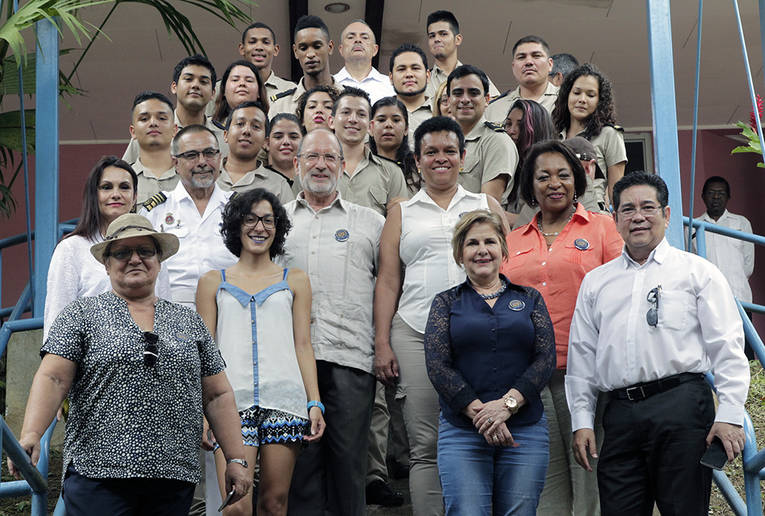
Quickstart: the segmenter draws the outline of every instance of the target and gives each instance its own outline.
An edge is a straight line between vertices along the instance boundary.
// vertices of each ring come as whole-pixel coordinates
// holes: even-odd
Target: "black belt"
[[[698,379],[703,379],[703,373],[681,373],[654,381],[636,384],[632,386],[611,391],[609,393],[610,398],[615,399],[635,401],[640,401],[654,395],[674,388],[681,384]]]

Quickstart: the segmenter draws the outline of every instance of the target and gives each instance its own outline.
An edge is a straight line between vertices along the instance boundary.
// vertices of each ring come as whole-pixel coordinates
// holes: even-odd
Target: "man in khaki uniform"
[[[295,114],[299,99],[303,93],[316,86],[321,85],[337,86],[329,68],[329,57],[333,52],[334,44],[330,37],[328,28],[320,17],[309,15],[301,17],[297,22],[294,32],[293,52],[303,71],[303,76],[295,88],[288,89],[270,98],[269,118],[273,118],[277,113],[284,112]]]
[[[274,57],[278,56],[280,47],[276,40],[274,31],[267,24],[260,22],[254,22],[243,31],[241,43],[238,44],[238,51],[241,57],[250,62],[259,70],[259,74],[266,88],[269,99],[273,99],[278,94],[296,87],[295,83],[280,77],[275,74],[272,67]],[[211,117],[214,112],[214,100],[207,104],[206,114]],[[215,99],[220,87],[220,80],[215,87],[215,91],[212,98]]]
[[[393,204],[408,199],[408,192],[403,174],[400,168],[393,163],[379,158],[371,153],[365,143],[369,127],[369,117],[371,109],[368,95],[362,90],[347,86],[335,102],[330,122],[330,126],[341,143],[345,166],[338,184],[338,190],[346,201],[368,207],[385,216],[389,207]]]
[[[428,15],[426,25],[429,50],[435,61],[430,73],[427,91],[428,96],[432,98],[442,83],[446,82],[449,75],[455,68],[462,65],[458,58],[457,47],[461,45],[463,37],[459,29],[459,24],[453,13],[443,10],[438,10]],[[492,98],[499,96],[499,91],[489,79],[488,95]]]
[[[447,85],[452,115],[460,125],[465,136],[466,146],[466,154],[463,168],[460,172],[459,182],[466,190],[476,193],[487,193],[500,202],[505,189],[510,187],[520,157],[514,143],[501,126],[487,122],[484,115],[489,99],[487,92],[488,78],[483,71],[471,65],[461,65],[448,76]]]
[[[170,101],[165,95],[155,92],[142,92],[136,96],[133,103],[132,118],[129,128],[132,139],[137,142],[138,156],[131,165],[138,176],[137,193],[137,203],[140,204],[161,191],[170,191],[174,189],[179,179],[174,167],[170,149],[170,145],[175,132],[175,125],[173,121],[173,107]]]
[[[501,96],[492,100],[486,113],[487,119],[498,124],[503,125],[513,103],[519,99],[533,100],[541,104],[551,115],[558,95],[559,87],[547,80],[553,65],[552,60],[549,56],[549,46],[543,39],[537,36],[530,35],[519,39],[513,48],[512,72],[519,85],[514,90],[508,91]]]
[[[414,131],[424,121],[432,117],[431,102],[430,97],[426,92],[428,81],[430,74],[427,67],[427,58],[424,51],[418,46],[407,43],[400,46],[392,53],[389,66],[390,70],[389,76],[398,99],[406,106],[409,118],[408,137],[410,148],[414,149]]]
[[[224,137],[229,147],[229,155],[223,161],[220,175],[216,181],[219,187],[226,192],[232,190],[239,193],[258,188],[263,188],[276,195],[283,204],[294,199],[294,195],[286,179],[281,175],[265,167],[257,158],[264,144],[266,138],[268,121],[264,106],[260,102],[250,101],[241,104],[235,108],[230,115]]]
[[[174,122],[178,130],[191,125],[203,125],[211,130],[216,135],[221,153],[224,157],[229,151],[223,139],[223,131],[213,124],[212,119],[205,115],[205,108],[212,99],[213,89],[216,79],[216,73],[213,66],[207,58],[201,55],[184,57],[175,67],[173,73],[173,79],[170,86],[170,92],[176,96],[177,104],[174,113]],[[129,163],[135,162],[139,156],[139,144],[133,137],[130,142],[122,158]]]

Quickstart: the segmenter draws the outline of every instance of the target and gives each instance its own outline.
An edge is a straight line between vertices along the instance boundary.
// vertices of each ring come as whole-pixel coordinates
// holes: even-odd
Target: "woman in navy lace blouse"
[[[463,215],[456,227],[452,243],[454,258],[467,272],[467,281],[436,296],[431,307],[425,334],[425,350],[428,375],[439,395],[440,413],[438,445],[438,466],[447,514],[493,514],[534,515],[543,486],[549,455],[547,427],[539,392],[546,385],[555,366],[555,351],[553,327],[542,296],[535,289],[512,284],[499,273],[500,263],[509,254],[500,217],[487,211],[478,210]]]

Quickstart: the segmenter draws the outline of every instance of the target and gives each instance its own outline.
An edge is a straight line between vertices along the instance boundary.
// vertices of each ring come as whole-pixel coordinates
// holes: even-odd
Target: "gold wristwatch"
[[[505,406],[512,416],[519,410],[519,403],[517,399],[509,394],[507,394],[502,398]]]

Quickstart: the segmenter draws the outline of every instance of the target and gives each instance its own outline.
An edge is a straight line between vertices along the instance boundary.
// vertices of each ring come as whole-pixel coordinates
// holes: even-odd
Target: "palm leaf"
[[[90,29],[94,27],[90,23],[81,21],[76,15],[78,9],[107,3],[111,0],[31,0],[18,8],[15,13],[10,16],[0,28],[0,40],[7,42],[14,54],[18,65],[22,64],[23,58],[27,55],[26,46],[22,32],[42,20],[48,20],[61,32],[62,26],[66,26],[71,32],[80,45],[82,36],[90,38]]]

